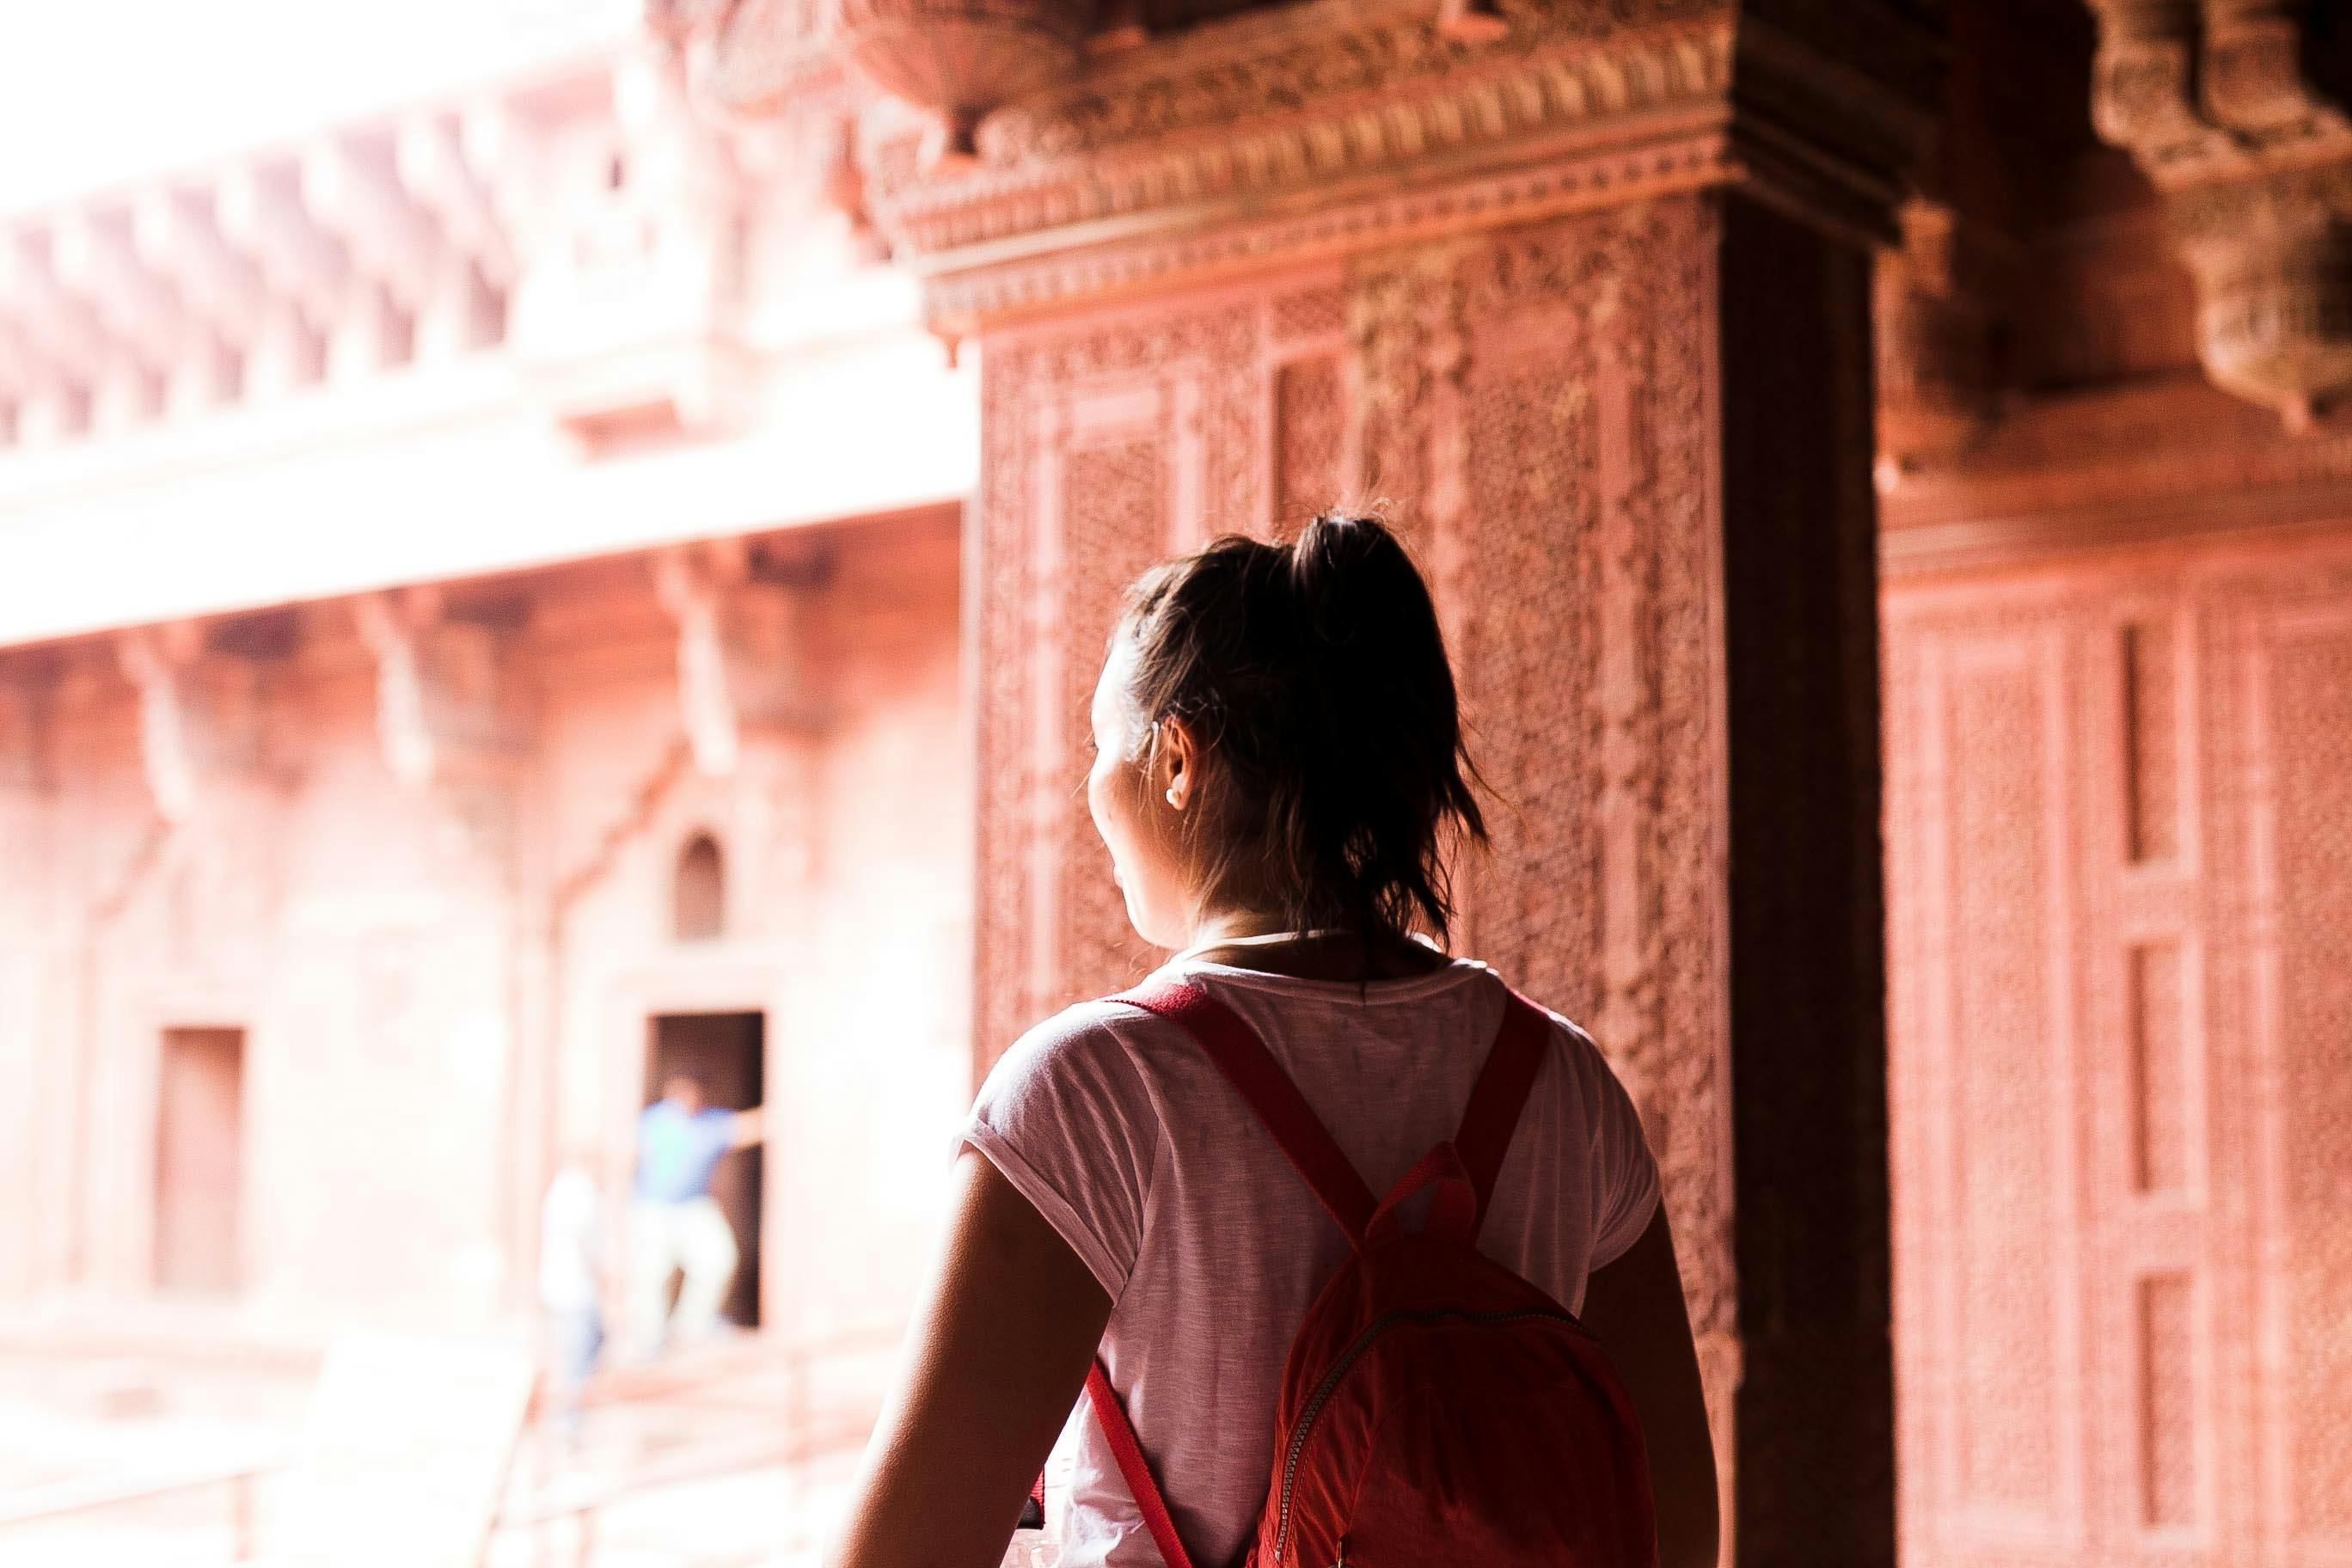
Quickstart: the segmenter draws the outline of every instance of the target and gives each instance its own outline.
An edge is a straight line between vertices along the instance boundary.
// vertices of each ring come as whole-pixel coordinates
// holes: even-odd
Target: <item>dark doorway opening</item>
[[[680,1073],[695,1079],[710,1106],[746,1110],[764,1103],[764,1015],[759,1012],[667,1014],[652,1019],[646,1079],[646,1103],[659,1100],[666,1080]],[[760,1323],[762,1195],[764,1185],[764,1151],[756,1144],[724,1154],[713,1173],[710,1192],[730,1222],[740,1255],[739,1268],[722,1311],[728,1321],[749,1329]]]
[[[161,1041],[157,1105],[153,1275],[157,1289],[226,1294],[238,1289],[243,1168],[243,1085],[244,1032],[235,1027],[167,1028]]]

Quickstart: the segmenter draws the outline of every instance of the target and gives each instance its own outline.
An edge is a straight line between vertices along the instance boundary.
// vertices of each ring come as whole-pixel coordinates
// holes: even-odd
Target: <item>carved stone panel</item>
[[[1087,814],[1082,785],[1088,706],[1123,585],[1148,564],[1221,531],[1263,528],[1268,501],[1267,308],[1255,296],[1193,300],[991,340],[983,363],[983,479],[975,577],[981,763],[975,1014],[977,1058],[984,1067],[1030,1024],[1074,1002],[1125,984],[1149,967],[1149,954],[1130,930]]]
[[[2264,857],[2252,868],[2263,913],[2275,922],[2275,939],[2256,952],[2258,983],[2272,1003],[2257,1015],[2263,1032],[2256,1048],[2277,1094],[2262,1143],[2279,1207],[2265,1228],[2279,1257],[2265,1306],[2281,1341],[2276,1438],[2286,1466],[2284,1525],[2314,1557],[2352,1552],[2352,1230],[2346,1222],[2352,1197],[2352,620],[2339,598],[2273,621],[2258,654],[2256,731],[2269,763],[2270,799],[2251,801]]]
[[[2221,542],[2189,557],[2116,556],[2031,574],[1901,584],[1887,595],[1893,1145],[1904,1548],[1911,1564],[2239,1564],[2266,1543],[2284,1562],[2328,1562],[2352,1546],[2352,1372],[2340,1327],[2352,1305],[2343,1209],[2352,1173],[2344,975],[2352,973],[2345,780],[2352,779],[2352,540],[2340,530],[2294,548]]]

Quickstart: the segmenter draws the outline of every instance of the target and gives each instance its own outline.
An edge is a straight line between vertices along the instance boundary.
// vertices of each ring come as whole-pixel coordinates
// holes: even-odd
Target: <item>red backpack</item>
[[[1596,1339],[1542,1289],[1477,1253],[1475,1240],[1506,1151],[1549,1045],[1549,1019],[1514,992],[1456,1137],[1433,1148],[1378,1203],[1286,1074],[1240,1017],[1195,984],[1170,981],[1116,997],[1183,1026],[1241,1096],[1355,1247],[1311,1307],[1287,1353],[1276,1413],[1275,1465],[1247,1568],[1655,1568],[1655,1540],[1646,1459],[1633,1407]],[[1192,1568],[1131,1426],[1098,1360],[1087,1386],[1117,1461],[1168,1568]],[[1436,1191],[1425,1226],[1405,1235],[1396,1215],[1405,1199],[1432,1185]]]

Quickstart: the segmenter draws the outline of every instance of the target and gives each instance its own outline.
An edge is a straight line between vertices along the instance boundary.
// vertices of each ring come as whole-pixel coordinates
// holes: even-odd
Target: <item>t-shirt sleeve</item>
[[[1591,1134],[1595,1241],[1590,1268],[1597,1269],[1621,1258],[1645,1231],[1661,1197],[1658,1168],[1631,1097],[1597,1047],[1582,1031],[1571,1026],[1567,1031],[1570,1063],[1581,1079]]]
[[[734,1147],[738,1111],[711,1106],[698,1114],[697,1130],[701,1152],[713,1162]]]
[[[1160,1131],[1159,1114],[1135,1065],[1109,1023],[1117,1009],[1091,1004],[1067,1011],[1025,1034],[990,1071],[963,1130],[962,1139],[987,1158],[1074,1249],[1114,1300],[1119,1297],[1138,1255]]]

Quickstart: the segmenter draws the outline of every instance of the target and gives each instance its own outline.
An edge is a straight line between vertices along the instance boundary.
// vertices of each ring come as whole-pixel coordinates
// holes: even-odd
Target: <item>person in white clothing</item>
[[[558,1425],[567,1439],[576,1439],[581,1426],[581,1396],[599,1358],[605,1336],[602,1307],[603,1204],[590,1157],[583,1151],[568,1152],[545,1194],[541,1209],[539,1258],[539,1298],[547,1327],[549,1356]]]
[[[1506,1001],[1500,977],[1437,946],[1452,917],[1446,846],[1485,841],[1451,671],[1427,586],[1396,536],[1376,520],[1327,516],[1286,543],[1228,537],[1150,572],[1131,588],[1094,694],[1087,800],[1136,932],[1175,955],[1160,970],[1211,994],[1255,1034],[1375,1193],[1456,1126]],[[1108,1000],[1073,1006],[1015,1041],[989,1076],[962,1134],[950,1229],[851,1500],[835,1568],[992,1568],[1056,1434],[1072,1477],[1060,1543],[1062,1568],[1151,1568],[1164,1561],[1085,1405],[1063,1432],[1097,1351],[1190,1559],[1205,1565],[1236,1562],[1267,1499],[1277,1385],[1289,1341],[1350,1245],[1203,1055],[1167,1019]],[[1719,1538],[1714,1459],[1695,1348],[1656,1170],[1632,1100],[1592,1040],[1552,1014],[1547,1051],[1494,1184],[1478,1249],[1569,1307],[1608,1345],[1646,1438],[1661,1568],[1714,1568]]]

